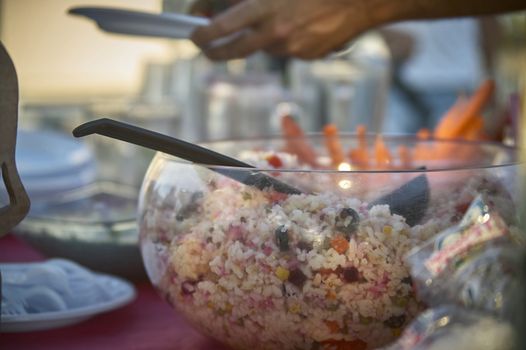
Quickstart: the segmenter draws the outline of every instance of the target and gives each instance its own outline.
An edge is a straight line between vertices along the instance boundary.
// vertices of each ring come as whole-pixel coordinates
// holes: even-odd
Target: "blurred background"
[[[306,131],[319,131],[328,123],[335,123],[341,132],[353,132],[359,124],[374,133],[414,133],[423,129],[432,130],[460,96],[471,94],[488,76],[496,80],[497,92],[483,116],[489,138],[513,144],[516,140],[518,105],[518,68],[526,58],[522,37],[526,31],[526,22],[524,13],[488,18],[400,23],[369,32],[349,43],[345,49],[321,60],[305,61],[271,57],[260,53],[243,60],[216,63],[208,62],[189,41],[116,35],[103,32],[91,21],[67,14],[68,9],[77,6],[106,6],[154,12],[187,12],[193,1],[188,0],[0,0],[0,38],[12,56],[18,72],[21,98],[17,157],[19,169],[33,203],[31,213],[17,229],[17,233],[49,255],[71,258],[96,269],[124,275],[141,275],[142,270],[136,242],[135,211],[137,192],[153,153],[112,139],[93,136],[79,141],[71,136],[72,128],[84,122],[101,117],[110,117],[191,141],[260,136],[280,133],[279,117],[291,113]],[[137,261],[134,266],[114,263],[115,247],[124,249]],[[88,248],[78,242],[91,242],[97,255],[96,261]]]
[[[27,101],[74,100],[86,101],[100,97],[118,97],[129,96],[137,93],[145,63],[152,60],[169,60],[171,53],[169,41],[152,39],[147,40],[125,36],[112,36],[97,30],[93,23],[68,15],[67,10],[73,7],[87,4],[86,1],[52,0],[44,2],[36,0],[2,0],[1,37],[17,64],[22,95]],[[161,1],[155,0],[111,1],[89,1],[92,6],[116,6],[149,11],[161,11]]]
[[[317,131],[327,122],[335,122],[342,131],[353,131],[358,124],[365,124],[371,132],[413,133],[424,127],[431,129],[460,95],[471,93],[484,78],[502,73],[503,59],[513,56],[505,53],[503,35],[511,39],[511,32],[520,33],[524,23],[524,14],[485,18],[399,23],[366,34],[348,45],[347,50],[329,58],[312,62],[279,59],[259,54],[243,60],[212,64],[202,57],[189,41],[173,40],[110,34],[100,30],[89,20],[67,14],[68,9],[77,6],[107,6],[155,12],[165,11],[186,12],[192,4],[192,0],[97,0],[93,1],[61,0],[0,0],[0,37],[17,63],[22,100],[21,121],[27,127],[44,124],[70,129],[81,121],[103,114],[132,119],[193,140],[244,136],[252,130],[242,124],[260,123],[262,133],[278,133],[279,129],[271,116],[280,103],[288,103],[298,115],[303,127],[309,131]],[[236,130],[234,121],[241,121]]]

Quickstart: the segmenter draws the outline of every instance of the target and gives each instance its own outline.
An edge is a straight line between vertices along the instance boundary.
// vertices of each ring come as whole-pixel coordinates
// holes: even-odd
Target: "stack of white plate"
[[[30,263],[8,263],[0,264],[0,268],[2,272],[2,291],[0,319],[3,332],[25,332],[51,329],[73,324],[80,322],[100,313],[116,309],[125,305],[132,301],[136,295],[135,287],[124,280],[110,275],[95,273],[71,261],[63,259],[53,259],[42,262]]]
[[[44,130],[19,130],[18,134],[16,155],[17,167],[24,185],[32,201],[44,200],[52,196],[84,186],[94,181],[97,175],[95,158],[93,153],[87,145],[69,135],[57,132]]]

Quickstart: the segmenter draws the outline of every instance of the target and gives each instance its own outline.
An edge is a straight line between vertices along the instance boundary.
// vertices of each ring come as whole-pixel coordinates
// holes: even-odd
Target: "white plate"
[[[98,314],[119,308],[132,301],[136,297],[136,292],[133,286],[129,283],[119,278],[107,275],[99,274],[94,274],[100,283],[111,296],[110,300],[88,306],[57,312],[47,312],[32,314],[1,316],[0,329],[3,332],[27,332],[52,329],[75,324],[83,321]]]
[[[209,24],[209,18],[173,13],[153,13],[105,7],[76,7],[69,10],[69,14],[84,16],[94,20],[102,30],[113,33],[159,37],[182,39],[187,39],[198,26],[204,26]]]
[[[81,187],[95,180],[97,173],[96,159],[93,153],[86,144],[67,135],[53,131],[37,130],[27,130],[19,129],[18,133],[16,154],[19,173],[27,192],[32,200],[44,199],[57,193],[68,191]],[[0,191],[0,197],[5,195]]]
[[[68,172],[72,172],[78,169],[94,163],[94,156],[91,150],[82,142],[62,133],[45,130],[29,130],[19,129],[17,137],[17,147],[16,152],[17,166],[22,178],[40,178],[46,176],[56,176]]]

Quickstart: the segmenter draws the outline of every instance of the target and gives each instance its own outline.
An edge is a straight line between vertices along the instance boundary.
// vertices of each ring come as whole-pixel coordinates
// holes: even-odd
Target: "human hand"
[[[210,59],[220,60],[245,57],[259,50],[264,50],[276,56],[293,56],[306,59],[312,59],[321,57],[342,46],[351,39],[374,25],[372,19],[368,16],[369,12],[367,4],[368,0],[243,0],[213,18],[210,25],[198,28],[192,35],[192,39]],[[224,38],[233,34],[237,34],[229,40],[218,43],[217,39]]]
[[[229,7],[243,0],[194,0],[188,10],[189,14],[197,16],[211,17],[216,14],[223,11]]]

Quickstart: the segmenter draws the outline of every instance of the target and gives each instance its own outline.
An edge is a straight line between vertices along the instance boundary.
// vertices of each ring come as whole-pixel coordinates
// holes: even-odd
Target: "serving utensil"
[[[242,183],[263,190],[272,188],[274,191],[286,194],[299,194],[303,192],[268,175],[258,171],[248,171],[235,169],[230,167],[247,168],[254,168],[253,166],[225,155],[191,143],[175,138],[125,123],[106,118],[102,118],[88,122],[79,126],[73,130],[74,137],[80,137],[92,134],[98,134],[145,147],[151,149],[176,156],[194,163],[212,167],[210,169],[229,177]]]
[[[8,53],[2,43],[0,43],[0,76],[2,80],[0,83],[0,165],[3,181],[5,185],[9,199],[9,204],[0,208],[0,236],[8,232],[26,216],[30,206],[30,201],[22,183],[16,167],[15,154],[17,128],[18,106],[18,84],[16,72],[14,65]]]
[[[249,186],[253,186],[261,190],[269,189],[286,194],[300,194],[304,192],[280,181],[273,177],[259,171],[240,170],[235,168],[254,168],[253,166],[225,155],[188,142],[115,120],[104,118],[82,124],[73,130],[73,134],[76,138],[92,134],[98,134],[102,135],[173,155],[191,162],[207,166],[212,170],[222,174]],[[429,200],[429,186],[426,174],[421,174],[392,192],[372,202],[371,205],[380,204],[385,204],[389,205],[391,212],[405,217],[409,225],[413,225],[419,222],[425,214]]]
[[[405,218],[407,223],[411,226],[416,225],[424,216],[428,207],[430,194],[429,183],[426,175],[422,174],[414,178],[397,189],[378,199],[370,203],[369,207],[379,204],[388,204],[392,213],[399,215]]]

